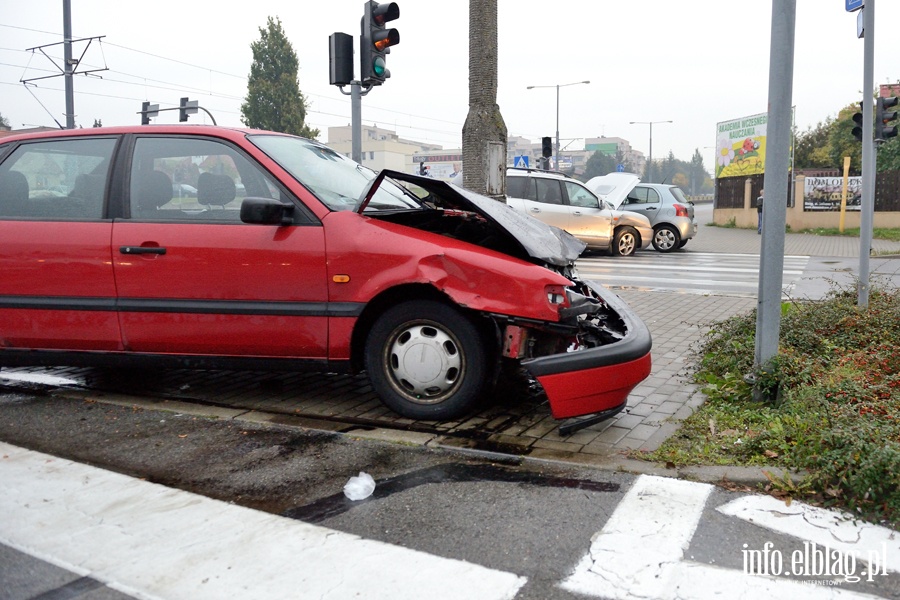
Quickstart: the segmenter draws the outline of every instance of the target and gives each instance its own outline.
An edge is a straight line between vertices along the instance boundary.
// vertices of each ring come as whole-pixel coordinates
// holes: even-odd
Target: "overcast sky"
[[[698,148],[709,171],[713,168],[716,123],[767,111],[772,1],[766,0],[626,0],[499,0],[499,105],[509,132],[538,142],[542,136],[555,136],[557,112],[556,86],[589,79],[590,84],[561,87],[559,95],[559,127],[563,147],[580,148],[585,137],[619,136],[647,154],[650,126],[630,121],[674,121],[653,126],[653,157],[660,158],[671,152],[687,161]],[[328,83],[328,35],[339,30],[353,35],[356,56],[363,0],[255,0],[245,3],[198,0],[71,0],[74,39],[104,36],[99,42],[76,44],[75,57],[84,56],[79,70],[109,69],[75,79],[76,124],[88,127],[98,118],[106,125],[138,124],[141,101],[148,100],[163,107],[177,106],[180,96],[194,98],[222,124],[240,126],[240,108],[252,59],[250,47],[269,16],[278,17],[300,60],[299,86],[310,102],[307,123],[322,130],[319,140],[327,141],[327,127],[350,124],[350,99]],[[363,98],[362,121],[395,130],[403,137],[459,148],[468,105],[468,2],[464,0],[399,0],[401,18],[391,24],[401,32],[401,42],[387,58],[392,78]],[[856,13],[846,13],[844,0],[797,0],[793,101],[800,130],[836,114],[841,107],[861,99],[863,76],[863,41],[856,37]],[[19,81],[60,72],[46,56],[27,49],[62,41],[62,0],[0,0],[0,113],[16,128],[66,122],[63,77],[41,80],[28,90]],[[892,30],[900,21],[900,1],[876,0],[875,84],[900,81],[900,53]],[[159,114],[156,123],[177,123],[177,111]],[[62,44],[43,50],[52,58],[62,57]],[[201,111],[191,122],[207,120]],[[554,86],[529,90],[527,86]]]

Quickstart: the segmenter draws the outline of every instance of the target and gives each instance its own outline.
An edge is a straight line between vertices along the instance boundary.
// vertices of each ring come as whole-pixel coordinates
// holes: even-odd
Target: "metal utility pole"
[[[64,70],[66,113],[66,129],[75,129],[74,94],[74,85],[73,80],[74,68],[77,63],[73,60],[72,49],[71,14],[71,4],[70,0],[63,0],[64,38]]]
[[[61,68],[54,59],[47,55],[44,49],[59,44],[51,44],[27,49],[32,52],[39,51],[59,69],[64,77],[66,129],[75,129],[74,89],[73,74],[87,74],[108,69],[106,67],[78,72],[77,70],[93,39],[100,40],[106,36],[100,36],[75,40],[72,38],[71,25],[71,0],[63,0],[63,22],[64,38],[62,43],[64,47],[64,63]],[[73,58],[72,43],[77,42],[83,42],[88,41],[84,51],[78,59]],[[19,80],[25,85],[31,82],[52,77],[58,77],[59,75],[45,76]]]
[[[792,86],[793,77],[796,0],[773,0],[771,34],[769,77],[767,140],[764,182],[767,200],[764,207],[758,295],[755,354],[755,367],[766,369],[778,352],[780,328],[786,213],[789,182],[785,176],[790,166]],[[761,390],[755,390],[754,396],[761,394]]]
[[[863,32],[864,46],[864,65],[862,143],[862,185],[860,233],[860,261],[858,285],[858,307],[868,308],[869,290],[869,260],[873,235],[874,209],[874,196],[876,161],[873,130],[873,103],[872,92],[874,88],[873,66],[874,60],[874,8],[875,0],[866,0],[863,10],[864,28]]]

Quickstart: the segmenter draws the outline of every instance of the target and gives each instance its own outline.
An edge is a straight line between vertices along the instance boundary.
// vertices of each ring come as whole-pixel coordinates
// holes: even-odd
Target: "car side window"
[[[562,198],[560,182],[553,179],[535,179],[536,185],[537,201],[542,203],[551,204],[562,204]]]
[[[585,208],[592,208],[596,209],[600,208],[599,199],[591,192],[577,183],[565,181],[564,183],[570,205]]]
[[[285,201],[280,190],[269,175],[228,145],[213,140],[157,137],[145,137],[136,139],[130,174],[130,218],[137,220],[184,220],[194,222],[225,222],[240,223],[240,206],[243,198],[249,196],[275,199]]]
[[[100,220],[104,214],[106,187],[111,159],[117,142],[117,138],[99,138],[44,141],[22,144],[0,165],[0,218],[9,217],[43,220]]]
[[[507,195],[516,198],[525,198],[527,177],[507,177]]]
[[[636,187],[628,194],[628,204],[647,204],[656,203],[660,202],[658,193],[653,188],[640,187]]]

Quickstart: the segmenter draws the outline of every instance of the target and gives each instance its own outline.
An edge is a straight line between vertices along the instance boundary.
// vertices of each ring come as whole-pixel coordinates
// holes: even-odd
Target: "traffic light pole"
[[[863,104],[862,143],[862,188],[860,226],[860,260],[858,284],[858,307],[867,309],[869,294],[869,274],[870,270],[869,259],[873,237],[875,166],[875,151],[873,129],[872,91],[874,87],[873,65],[874,61],[874,8],[875,0],[866,0],[864,11],[864,82],[863,86],[864,100]]]
[[[363,86],[361,82],[355,80],[350,82],[351,92],[346,92],[343,86],[338,86],[342,94],[351,96],[351,157],[353,161],[362,164],[361,135],[361,98],[370,92],[373,86]]]
[[[768,132],[764,182],[767,200],[762,215],[763,220],[758,289],[754,366],[762,372],[771,372],[779,345],[784,256],[786,210],[789,182],[785,176],[790,166],[790,145],[792,93],[796,12],[796,0],[774,0],[772,7],[768,103]],[[753,396],[755,400],[775,400],[771,395],[777,391],[758,385],[754,378]]]

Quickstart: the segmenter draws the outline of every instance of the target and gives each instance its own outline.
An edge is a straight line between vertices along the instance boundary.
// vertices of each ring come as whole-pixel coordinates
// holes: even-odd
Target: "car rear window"
[[[673,186],[670,190],[673,195],[677,201],[687,204],[689,203],[683,192],[679,187]]]

